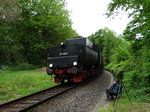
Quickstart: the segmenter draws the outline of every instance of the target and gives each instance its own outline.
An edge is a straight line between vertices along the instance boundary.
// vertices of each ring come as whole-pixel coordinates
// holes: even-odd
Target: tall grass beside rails
[[[145,102],[141,103],[137,102],[133,102],[133,105],[130,103],[128,99],[120,99],[120,101],[119,99],[113,107],[113,104],[110,105],[101,109],[99,112],[150,112],[150,103],[143,103]]]
[[[23,63],[19,65],[1,65],[1,70],[4,71],[17,71],[28,70],[32,70],[40,67],[38,66],[36,66],[31,64],[25,63]]]
[[[29,94],[45,89],[49,87],[51,87],[55,85],[57,85],[53,83],[53,80],[50,80],[50,78],[46,73],[45,71],[33,70],[28,70],[24,71],[8,71],[0,72],[0,103],[12,100]]]

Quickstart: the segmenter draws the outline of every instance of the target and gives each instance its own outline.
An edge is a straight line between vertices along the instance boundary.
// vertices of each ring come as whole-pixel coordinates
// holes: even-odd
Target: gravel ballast
[[[83,84],[80,86],[76,88],[64,93],[65,94],[60,95],[49,101],[45,102],[41,105],[37,107],[32,109],[31,112],[96,112],[98,109],[99,108],[106,104],[107,103],[99,100],[105,100],[104,96],[106,88],[108,88],[110,84],[112,76],[111,78],[111,76],[107,71],[103,71],[103,72],[100,76],[95,79],[91,81],[88,82],[90,83]],[[99,107],[97,106],[100,105]]]

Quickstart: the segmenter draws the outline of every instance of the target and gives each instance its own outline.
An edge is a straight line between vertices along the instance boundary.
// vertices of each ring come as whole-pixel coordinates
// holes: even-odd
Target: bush
[[[129,95],[133,97],[131,98],[138,102],[150,102],[150,94],[147,92],[150,91],[150,87],[145,87],[143,88],[135,89],[131,89],[129,94],[131,94]]]
[[[7,71],[17,71],[26,70],[30,70],[34,69],[39,68],[39,66],[31,65],[33,64],[24,63],[23,64],[17,65],[6,65],[2,66],[2,70]]]

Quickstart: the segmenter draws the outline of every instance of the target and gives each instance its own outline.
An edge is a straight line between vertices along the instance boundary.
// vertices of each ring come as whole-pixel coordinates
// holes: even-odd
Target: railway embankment
[[[105,89],[109,86],[112,79],[112,78],[109,72],[105,71],[103,71],[103,73],[96,78],[89,82],[81,85],[69,91],[65,92],[65,93],[54,98],[50,100],[45,102],[37,107],[29,111],[34,112],[70,112],[87,112],[98,111],[99,108],[107,104],[102,105],[98,105],[101,100],[103,100],[102,103],[109,103],[107,102],[103,102],[105,98],[104,99]]]
[[[112,76],[109,72],[105,71],[102,71],[104,72],[100,75],[96,75],[98,76],[91,79],[89,79],[75,88],[72,89],[63,93],[63,94],[56,95],[56,97],[52,98],[49,99],[51,100],[47,100],[35,106],[32,106],[32,108],[26,110],[33,112],[71,112],[96,112],[103,107],[109,104],[109,102],[106,102],[105,99],[106,99],[105,92],[106,88],[108,88],[113,81],[113,77]],[[15,102],[15,108],[13,107],[13,109],[19,110],[17,109],[21,108],[25,108],[25,104],[30,104],[32,105],[30,100],[33,98],[29,97],[29,100],[25,99],[25,101],[29,103],[20,102],[22,103],[20,104],[19,102],[19,108],[18,107]],[[48,95],[47,93],[40,94],[43,96],[36,96],[36,99],[34,98],[34,100],[35,100],[39,99],[38,97],[42,98],[46,98],[44,94],[46,94],[47,97]],[[53,91],[52,92],[51,94],[55,94],[57,92]],[[11,110],[11,109],[6,108],[6,110],[12,111]],[[12,107],[14,105],[11,103]],[[35,95],[33,96],[35,97]],[[4,111],[4,108],[3,109]]]

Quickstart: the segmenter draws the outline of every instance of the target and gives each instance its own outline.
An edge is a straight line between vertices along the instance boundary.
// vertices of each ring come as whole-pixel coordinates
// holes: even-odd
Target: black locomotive
[[[74,82],[80,82],[85,78],[90,76],[96,74],[97,70],[102,71],[103,67],[103,60],[102,55],[98,46],[92,43],[89,39],[81,37],[74,37],[76,38],[69,39],[65,42],[67,43],[61,43],[61,45],[60,46],[56,46],[48,49],[47,60],[47,74],[50,75],[55,75],[54,80],[55,83],[62,83],[66,80]]]

